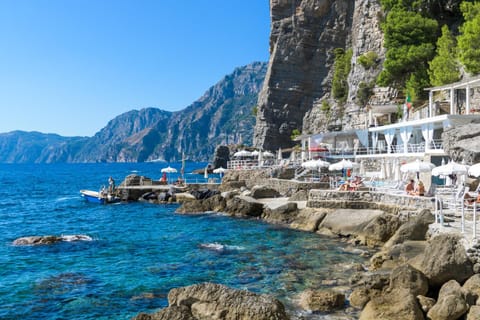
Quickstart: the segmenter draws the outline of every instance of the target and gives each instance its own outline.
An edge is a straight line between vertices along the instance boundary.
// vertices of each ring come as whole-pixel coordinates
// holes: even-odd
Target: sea
[[[180,171],[180,163],[153,163],[77,164],[0,164],[0,319],[129,319],[141,312],[153,312],[168,305],[167,294],[172,288],[205,282],[221,283],[234,288],[273,295],[282,301],[291,315],[303,319],[328,319],[326,315],[301,312],[295,305],[299,293],[308,288],[327,288],[332,279],[347,279],[352,275],[351,265],[366,262],[348,244],[312,233],[297,231],[251,219],[241,219],[213,213],[190,215],[176,214],[177,204],[154,204],[134,202],[105,205],[86,203],[79,193],[81,189],[99,190],[103,185],[108,186],[108,177],[113,177],[118,185],[127,175],[136,174],[156,179],[161,179],[161,169],[169,165]],[[66,241],[50,245],[32,246],[15,246],[12,241],[20,237],[43,235],[86,235],[86,241]],[[187,162],[185,173],[187,180],[204,179],[203,175],[192,174],[193,170],[205,168],[205,163]],[[179,173],[172,173],[168,178],[174,180]],[[208,178],[221,179],[213,175]]]

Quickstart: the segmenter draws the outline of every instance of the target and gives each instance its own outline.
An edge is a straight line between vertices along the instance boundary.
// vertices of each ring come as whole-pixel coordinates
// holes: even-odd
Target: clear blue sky
[[[206,90],[235,68],[256,61],[268,61],[270,19],[268,0],[0,0],[0,132],[19,130],[57,133],[66,136],[92,136],[116,116],[129,110],[153,107],[174,111],[181,110],[203,95]]]

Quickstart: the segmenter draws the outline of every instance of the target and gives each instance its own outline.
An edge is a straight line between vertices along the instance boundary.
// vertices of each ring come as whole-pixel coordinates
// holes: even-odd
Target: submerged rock
[[[248,291],[232,289],[223,285],[211,283],[203,283],[180,288],[176,288],[171,290],[168,295],[169,307],[163,309],[156,313],[149,315],[142,313],[133,319],[138,320],[195,320],[199,319],[220,320],[285,320],[289,319],[281,302],[271,296],[256,294]]]
[[[86,235],[64,235],[60,236],[50,235],[44,236],[32,236],[22,237],[17,239],[13,241],[13,245],[47,245],[56,243],[60,242],[85,241],[92,241],[92,238]]]

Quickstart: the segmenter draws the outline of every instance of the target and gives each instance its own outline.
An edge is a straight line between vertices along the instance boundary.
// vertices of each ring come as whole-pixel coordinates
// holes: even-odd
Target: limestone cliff
[[[295,128],[303,133],[327,130],[332,126],[343,129],[359,126],[365,123],[365,108],[357,103],[357,89],[361,82],[368,83],[378,75],[384,55],[383,36],[380,28],[381,8],[378,0],[270,0],[271,17],[270,58],[265,81],[258,102],[258,111],[253,143],[258,147],[272,150],[281,147],[290,147],[293,143],[290,138],[292,132]],[[339,105],[330,97],[331,83],[333,74],[334,52],[335,48],[353,49],[351,69],[348,80],[349,84],[349,95],[345,104]],[[369,51],[374,52],[378,58],[378,64],[366,70],[362,65],[356,63],[357,58]],[[321,108],[323,100],[330,106],[328,111]]]

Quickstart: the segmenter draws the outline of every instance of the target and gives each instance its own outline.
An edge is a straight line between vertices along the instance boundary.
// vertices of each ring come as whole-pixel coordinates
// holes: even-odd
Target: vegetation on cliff
[[[377,84],[383,86],[391,86],[402,90],[412,97],[413,101],[423,100],[425,93],[424,88],[433,85],[441,85],[459,80],[461,67],[467,72],[473,75],[480,73],[480,3],[468,1],[451,1],[447,4],[443,1],[434,2],[410,0],[380,0],[385,16],[382,25],[385,39],[383,44],[387,50],[382,72],[377,79]],[[447,15],[446,8],[450,9]]]

